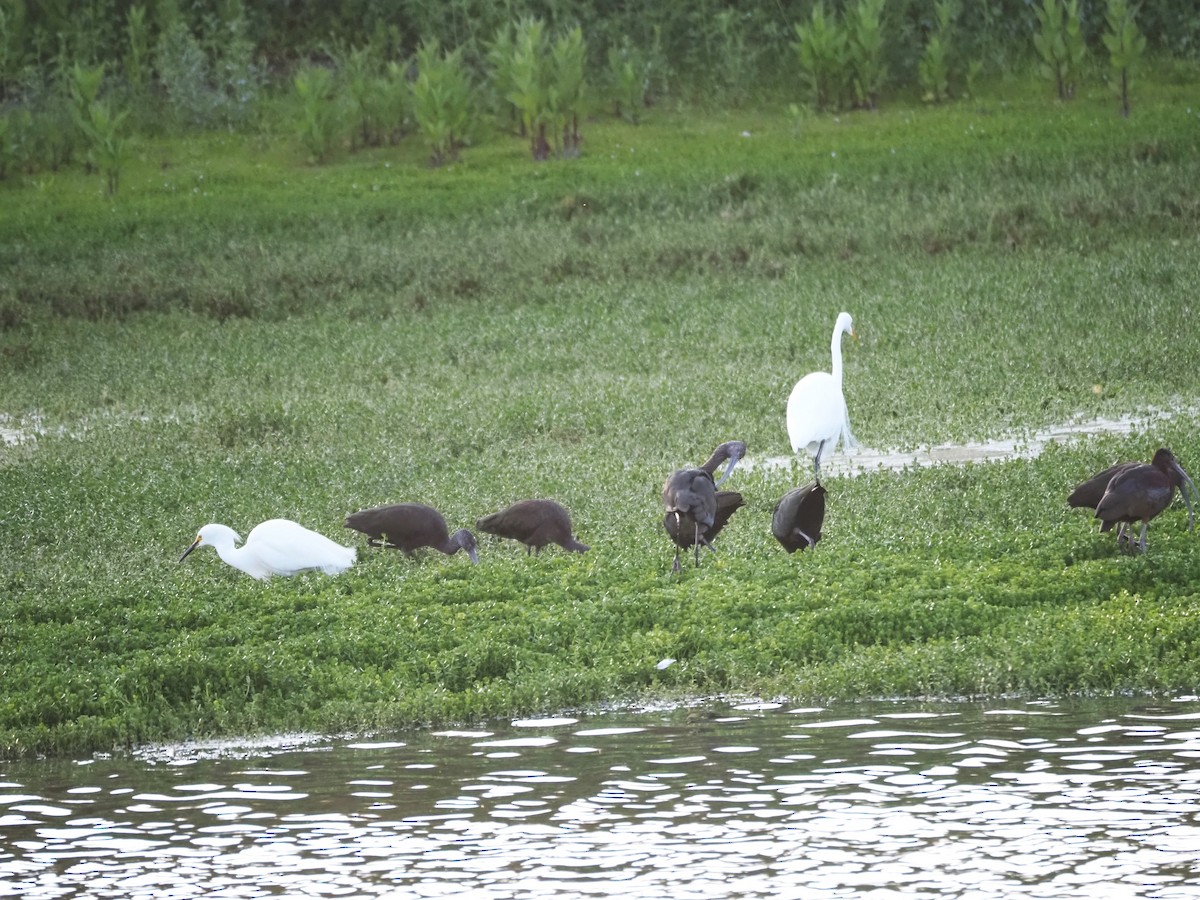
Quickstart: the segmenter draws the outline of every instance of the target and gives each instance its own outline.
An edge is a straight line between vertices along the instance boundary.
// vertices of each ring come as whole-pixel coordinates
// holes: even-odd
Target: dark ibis
[[[743,495],[737,491],[719,490],[715,492],[716,507],[714,513],[713,522],[705,534],[709,547],[723,529],[735,511],[745,505]],[[663,520],[664,528],[677,546],[683,550],[691,549],[695,543],[696,524],[689,514],[681,514],[665,513]]]
[[[788,553],[811,548],[820,540],[825,512],[827,492],[820,483],[815,481],[788,491],[778,502],[773,509],[771,527],[772,533]]]
[[[694,547],[695,565],[699,566],[699,548],[701,544],[713,549],[709,541],[715,524],[718,504],[716,487],[728,478],[736,464],[746,452],[745,442],[735,440],[721,443],[700,467],[677,470],[665,480],[662,491],[662,499],[664,510],[664,526],[676,545],[673,572],[680,571],[680,549]],[[714,479],[714,472],[727,460],[727,465],[719,481]],[[682,537],[684,531],[691,531],[687,539]],[[668,519],[673,519],[674,527],[666,524]]]
[[[579,553],[587,552],[589,546],[581,543],[573,536],[571,519],[567,510],[559,503],[546,499],[530,499],[516,502],[504,509],[477,520],[476,525],[478,530],[520,542],[526,546],[527,554],[536,554],[549,543],[555,543],[567,550]]]
[[[464,549],[474,565],[478,563],[476,538],[465,527],[450,535],[443,515],[432,507],[418,503],[399,503],[359,511],[346,516],[345,527],[367,534],[369,546],[395,548],[410,556],[418,549],[428,547],[449,555]]]
[[[1131,525],[1139,520],[1142,524],[1140,537],[1136,544],[1142,552],[1146,552],[1146,535],[1149,522],[1167,508],[1173,497],[1175,489],[1179,487],[1189,511],[1189,529],[1195,524],[1185,486],[1195,492],[1195,485],[1168,448],[1159,448],[1150,464],[1139,464],[1121,468],[1110,480],[1096,507],[1095,517],[1101,520],[1101,531],[1108,531],[1117,523]],[[1129,543],[1129,533],[1126,529],[1123,540]],[[1118,529],[1118,541],[1123,538]]]

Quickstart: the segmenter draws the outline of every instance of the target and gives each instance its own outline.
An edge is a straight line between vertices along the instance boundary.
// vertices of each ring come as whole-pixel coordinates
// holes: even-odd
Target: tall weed
[[[1117,77],[1122,116],[1127,119],[1130,114],[1130,91],[1132,74],[1142,62],[1146,46],[1146,38],[1141,33],[1136,21],[1138,6],[1131,7],[1127,0],[1108,0],[1105,14],[1107,30],[1101,39],[1109,52],[1110,65]]]
[[[1033,37],[1035,47],[1041,60],[1041,72],[1056,84],[1057,97],[1061,100],[1071,99],[1075,93],[1085,54],[1085,48],[1078,0],[1043,0],[1042,6],[1033,8],[1038,19],[1039,29]]]
[[[646,104],[651,70],[650,61],[646,53],[635,47],[628,36],[623,35],[620,42],[610,45],[607,51],[607,78],[614,115],[634,124],[638,123],[643,108]]]
[[[301,103],[301,118],[299,136],[312,161],[316,163],[327,162],[341,141],[344,131],[344,117],[336,96],[334,75],[329,69],[321,66],[307,66],[295,74],[293,82],[296,93]]]
[[[813,107],[818,110],[835,109],[842,107],[847,83],[847,36],[843,27],[827,11],[824,3],[820,1],[813,6],[808,22],[796,22],[794,28],[796,39],[792,45],[800,64],[803,80],[808,89]]]
[[[465,141],[473,116],[472,90],[462,59],[462,49],[444,52],[435,40],[422,45],[417,54],[417,76],[410,86],[413,104],[413,116],[430,149],[430,161],[436,167],[456,158]]]
[[[883,14],[887,0],[858,0],[857,4],[847,12],[848,39],[847,43],[850,78],[856,103],[860,106],[877,109],[879,96],[887,76]]]

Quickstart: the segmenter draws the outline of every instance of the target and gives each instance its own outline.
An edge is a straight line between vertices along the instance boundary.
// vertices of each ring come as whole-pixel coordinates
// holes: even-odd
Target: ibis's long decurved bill
[[[744,444],[739,443],[732,448],[725,468],[719,479],[714,483],[717,488],[731,475],[736,465],[741,458],[745,450]]]
[[[1185,487],[1190,487],[1192,493],[1200,499],[1200,493],[1197,493],[1197,489],[1194,482],[1177,462],[1173,462],[1173,466],[1175,470],[1182,478],[1183,482],[1180,487],[1180,493],[1183,498],[1189,517],[1189,530],[1193,530],[1195,517],[1192,504]]]

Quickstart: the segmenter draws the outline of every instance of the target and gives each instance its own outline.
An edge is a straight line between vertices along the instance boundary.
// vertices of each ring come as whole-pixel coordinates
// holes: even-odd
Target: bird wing
[[[252,552],[259,562],[273,573],[281,575],[293,575],[306,569],[319,568],[331,574],[341,571],[349,566],[355,558],[355,549],[341,546],[327,537],[289,520],[277,519],[262,523],[252,530],[243,548]]]
[[[1127,521],[1143,518],[1152,518],[1166,508],[1173,494],[1173,485],[1155,466],[1146,464],[1139,464],[1130,467],[1113,476],[1096,508],[1096,517],[1108,522]]]
[[[664,508],[667,513],[677,512],[691,516],[696,522],[706,527],[712,524],[716,508],[716,493],[712,475],[702,469],[687,469],[675,473],[668,481],[663,493]]]
[[[1117,475],[1140,464],[1135,462],[1127,462],[1114,465],[1098,473],[1091,478],[1078,484],[1067,499],[1068,505],[1074,508],[1089,508],[1094,509],[1099,503],[1113,478]]]

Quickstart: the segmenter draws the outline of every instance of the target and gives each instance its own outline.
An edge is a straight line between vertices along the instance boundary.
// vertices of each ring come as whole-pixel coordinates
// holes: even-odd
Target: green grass
[[[0,249],[0,425],[41,426],[37,441],[0,448],[0,746],[4,753],[79,752],[146,740],[292,729],[366,729],[547,711],[640,698],[732,693],[811,698],[1193,691],[1200,685],[1200,547],[1177,504],[1151,526],[1147,556],[1124,556],[1064,499],[1073,484],[1117,459],[1148,458],[1161,443],[1197,467],[1195,274],[1200,268],[1200,122],[1183,85],[1146,83],[1128,123],[1103,91],[1055,106],[1038,86],[1006,83],[973,103],[795,120],[782,108],[732,114],[658,110],[644,126],[590,122],[583,159],[533,166],[517,138],[468,148],[459,164],[432,171],[416,147],[352,156],[312,169],[286,140],[226,135],[140,145],[117,198],[103,198],[98,178],[72,172],[4,187]],[[1025,461],[831,478],[825,537],[817,552],[786,556],[768,533],[772,503],[809,471],[739,470],[732,483],[748,500],[701,566],[672,577],[657,493],[665,475],[732,437],[748,441],[752,460],[788,455],[782,408],[794,381],[828,362],[829,333],[838,310],[851,310],[862,340],[845,344],[846,388],[854,431],[867,446],[900,448],[1016,434],[1079,418],[1175,410],[1176,417],[1125,437],[1090,438]],[[437,505],[454,529],[523,496],[552,496],[570,507],[589,554],[525,556],[521,547],[484,537],[478,568],[457,557],[366,552],[349,574],[255,583],[204,551],[175,564],[201,524],[220,520],[243,533],[262,519],[285,515],[349,544],[341,517],[363,506],[413,499]]]

